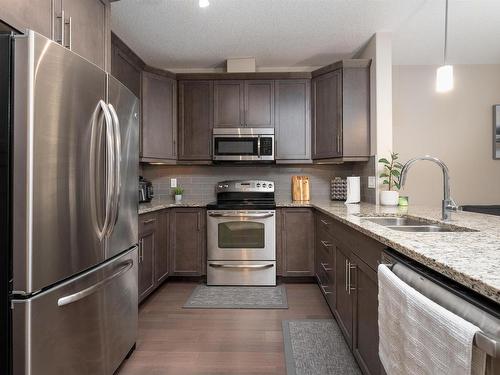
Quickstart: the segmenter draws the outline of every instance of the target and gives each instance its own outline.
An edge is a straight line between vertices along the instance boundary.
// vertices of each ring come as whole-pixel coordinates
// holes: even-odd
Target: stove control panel
[[[232,180],[230,181],[225,181],[219,182],[216,186],[216,193],[223,192],[274,192],[274,181],[252,180]]]

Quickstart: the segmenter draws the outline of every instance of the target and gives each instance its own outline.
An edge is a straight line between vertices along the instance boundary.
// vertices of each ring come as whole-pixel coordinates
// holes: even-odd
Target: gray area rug
[[[281,285],[274,287],[217,286],[198,285],[193,292],[184,306],[184,308],[223,309],[287,309],[288,307],[285,287]]]
[[[361,375],[361,371],[349,349],[335,320],[331,319],[311,320],[286,320],[282,322],[284,341],[287,375]]]

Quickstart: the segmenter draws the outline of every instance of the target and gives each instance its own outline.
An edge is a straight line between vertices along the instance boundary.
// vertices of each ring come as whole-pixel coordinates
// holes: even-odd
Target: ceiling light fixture
[[[445,29],[444,40],[443,61],[443,65],[438,68],[436,72],[436,91],[439,93],[444,93],[452,90],[454,86],[453,67],[454,66],[446,64],[447,59],[448,25],[448,0],[446,0],[445,17]]]
[[[201,8],[205,8],[209,6],[210,4],[209,0],[199,0],[199,7]]]

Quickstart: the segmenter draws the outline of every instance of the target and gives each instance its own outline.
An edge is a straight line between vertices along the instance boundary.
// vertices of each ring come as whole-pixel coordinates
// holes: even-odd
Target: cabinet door
[[[351,292],[349,289],[349,269],[350,261],[345,251],[338,246],[336,248],[335,272],[336,276],[336,308],[334,312],[336,318],[350,348],[352,348],[352,309],[353,311],[352,304]],[[351,273],[351,281],[352,279],[352,271]]]
[[[215,81],[214,86],[214,127],[240,127],[244,126],[244,81],[236,81],[228,80],[226,81]]]
[[[311,154],[310,149],[311,143],[310,130],[310,80],[280,80],[275,82],[275,126],[276,148],[276,160],[306,161],[311,159]]]
[[[313,159],[337,157],[342,155],[341,145],[342,115],[342,78],[341,71],[339,70],[317,77],[313,81]]]
[[[169,275],[169,214],[168,210],[163,210],[158,214],[159,218],[159,229],[158,242],[155,253],[155,265],[154,269],[155,277],[155,282],[156,286],[160,285]]]
[[[378,330],[378,288],[377,273],[373,270],[360,259],[351,253],[351,267],[356,268],[352,270],[352,276],[353,317],[353,352],[364,374],[376,375],[380,374],[381,365],[378,354],[379,335]]]
[[[170,216],[170,243],[172,255],[172,274],[180,276],[201,276],[203,268],[202,265],[204,257],[205,229],[205,214],[203,209],[191,208],[179,208],[171,211]]]
[[[311,209],[305,208],[288,208],[282,210],[282,241],[283,263],[283,276],[314,276],[314,216]]]
[[[249,80],[245,82],[245,120],[244,122],[246,127],[265,127],[267,128],[274,127],[274,81],[270,80]]]
[[[64,10],[66,21],[64,30],[65,34],[65,46],[71,46],[71,50],[77,53],[103,69],[108,71],[107,62],[107,52],[110,48],[110,30],[108,24],[109,14],[109,5],[107,0],[57,0],[62,2],[61,9]]]
[[[172,79],[159,75],[147,72],[142,72],[142,112],[142,126],[141,139],[142,149],[141,158],[146,159],[175,160],[176,156],[176,140],[177,136],[176,115],[176,81]]]
[[[118,47],[116,45],[112,45],[111,62],[111,74],[121,82],[138,97],[140,97],[141,76],[141,72],[140,67],[136,66],[131,60],[127,54]]]
[[[138,284],[139,298],[139,302],[141,301],[154,290],[155,286],[154,264],[155,260],[155,253],[158,241],[158,219],[156,213],[153,213],[139,216],[139,253],[138,257],[139,261],[139,279]]]
[[[179,84],[179,160],[212,160],[211,146],[212,140],[213,116],[213,81],[181,81]]]
[[[28,28],[33,30],[49,38],[54,38],[53,30],[55,19],[55,13],[53,5],[53,0],[15,0],[13,1],[2,1],[0,19],[12,27],[19,31],[23,31]]]

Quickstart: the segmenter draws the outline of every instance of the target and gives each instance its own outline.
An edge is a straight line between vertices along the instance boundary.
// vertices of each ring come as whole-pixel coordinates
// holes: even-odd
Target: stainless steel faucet
[[[407,174],[409,169],[416,161],[423,160],[431,161],[435,163],[441,167],[443,173],[444,191],[444,197],[442,203],[442,220],[449,220],[451,217],[451,212],[456,211],[458,207],[453,200],[450,195],[450,181],[449,172],[448,168],[444,162],[438,158],[427,155],[426,156],[414,158],[405,163],[401,170],[400,186],[403,187],[406,181]]]

